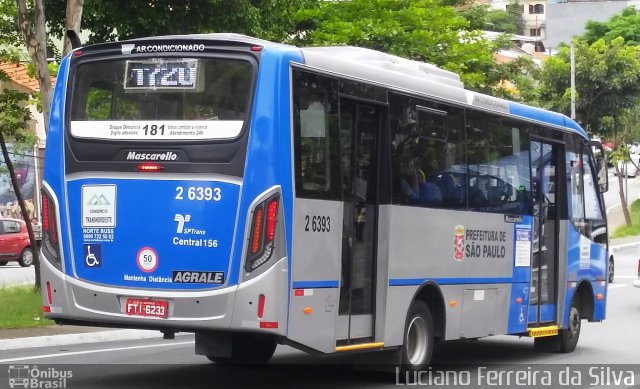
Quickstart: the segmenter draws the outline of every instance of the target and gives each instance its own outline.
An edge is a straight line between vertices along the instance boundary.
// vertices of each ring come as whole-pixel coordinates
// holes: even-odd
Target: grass
[[[616,238],[631,236],[635,236],[640,235],[640,217],[640,199],[634,201],[631,205],[630,209],[631,219],[635,224],[630,227],[628,227],[625,225],[617,228],[614,232],[611,237]]]
[[[42,310],[42,301],[40,292],[36,292],[32,286],[20,286],[18,287],[10,287],[0,288],[0,329],[41,327],[54,324],[53,322],[44,318]]]

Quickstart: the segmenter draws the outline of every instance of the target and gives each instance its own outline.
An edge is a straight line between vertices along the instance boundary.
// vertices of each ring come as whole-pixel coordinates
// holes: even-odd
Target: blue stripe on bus
[[[47,153],[46,162],[44,166],[44,181],[50,186],[53,193],[57,198],[58,202],[58,211],[59,222],[62,230],[61,253],[64,259],[64,269],[66,274],[73,275],[70,251],[70,238],[66,234],[68,223],[67,205],[66,201],[64,181],[65,174],[64,157],[64,118],[66,98],[66,91],[69,68],[69,64],[71,53],[62,60],[58,70],[58,76],[53,90],[46,146]]]
[[[517,282],[513,278],[502,277],[504,278],[433,278],[395,279],[389,279],[389,286],[412,286],[421,285],[428,281],[432,281],[440,285],[474,284],[503,284]]]
[[[530,106],[514,102],[509,102],[509,110],[511,114],[546,123],[561,126],[570,129],[582,136],[586,138],[587,136],[586,132],[573,120],[561,114]]]
[[[282,205],[284,216],[287,253],[292,253],[293,177],[291,158],[291,104],[289,66],[290,62],[300,62],[304,61],[298,48],[286,46],[270,46],[262,51],[257,78],[243,180],[247,185],[243,185],[240,202],[237,227],[238,235],[245,231],[246,221],[250,206],[254,199],[266,190],[275,185],[280,185],[282,193]],[[230,286],[238,283],[242,259],[242,244],[244,237],[237,236],[232,257],[232,263],[228,282]],[[291,270],[289,260],[289,275]]]
[[[324,280],[322,281],[299,281],[293,282],[293,289],[305,289],[326,288],[339,288],[339,280]]]

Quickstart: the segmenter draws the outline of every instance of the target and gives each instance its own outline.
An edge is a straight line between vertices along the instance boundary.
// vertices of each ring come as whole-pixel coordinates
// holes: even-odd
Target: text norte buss
[[[54,93],[45,167],[42,283],[45,314],[60,323],[157,329],[166,333],[196,332],[196,352],[216,361],[268,362],[278,342],[311,352],[324,353],[398,348],[405,366],[418,370],[430,361],[434,341],[507,334],[534,336],[538,346],[569,352],[576,347],[582,319],[604,320],[607,285],[607,229],[600,190],[606,190],[606,173],[598,186],[595,161],[586,133],[566,116],[466,91],[456,75],[433,66],[355,47],[297,48],[238,35],[216,34],[149,38],[78,48],[62,61]]]

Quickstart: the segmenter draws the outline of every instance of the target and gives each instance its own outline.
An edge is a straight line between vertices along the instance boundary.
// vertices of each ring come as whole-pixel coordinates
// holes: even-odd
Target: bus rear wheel
[[[275,338],[259,334],[244,333],[240,334],[234,333],[232,336],[231,357],[206,356],[209,360],[215,363],[224,365],[229,364],[247,364],[260,365],[268,363],[272,357],[277,346]]]
[[[432,316],[429,307],[422,301],[416,300],[412,304],[408,312],[404,335],[404,343],[402,349],[402,366],[404,371],[418,371],[426,369],[431,360],[434,344],[434,328]]]

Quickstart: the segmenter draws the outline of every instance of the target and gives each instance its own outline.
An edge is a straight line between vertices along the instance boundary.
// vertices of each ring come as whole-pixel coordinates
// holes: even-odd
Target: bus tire
[[[425,302],[416,299],[412,304],[408,312],[407,319],[405,324],[404,341],[401,353],[402,355],[402,367],[404,371],[418,371],[425,370],[430,363],[434,346],[434,328],[433,319],[429,308]]]
[[[6,261],[0,261],[0,267],[5,266],[9,263]]]
[[[576,298],[574,298],[571,305],[569,316],[568,328],[560,330],[558,337],[560,345],[559,352],[564,353],[571,353],[576,349],[581,330],[581,316],[578,302]]]
[[[32,248],[26,247],[22,252],[19,261],[18,261],[21,267],[30,267],[33,263],[33,253],[31,249]]]
[[[581,326],[581,322],[579,305],[576,298],[572,302],[568,319],[569,323],[568,328],[559,330],[558,335],[545,337],[535,338],[534,341],[534,347],[538,350],[548,352],[570,353],[574,351],[577,345],[579,338]]]
[[[275,338],[259,334],[244,333],[238,334],[234,333],[232,336],[231,357],[206,356],[209,360],[217,364],[226,365],[230,364],[253,365],[260,365],[268,363],[272,357],[277,346]]]

